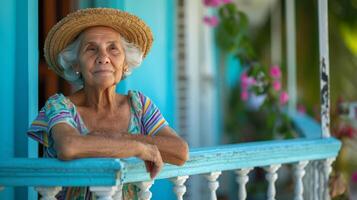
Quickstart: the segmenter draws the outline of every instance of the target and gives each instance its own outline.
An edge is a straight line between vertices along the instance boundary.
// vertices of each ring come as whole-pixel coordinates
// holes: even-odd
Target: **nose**
[[[96,61],[98,65],[99,64],[108,64],[110,61],[108,55],[107,56],[106,52],[100,52],[98,56]]]

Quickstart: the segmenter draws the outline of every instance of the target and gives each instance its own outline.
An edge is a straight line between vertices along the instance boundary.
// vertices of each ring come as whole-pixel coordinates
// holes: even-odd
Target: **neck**
[[[108,88],[102,89],[103,88],[84,87],[83,92],[84,90],[84,98],[85,96],[84,102],[85,106],[93,108],[97,112],[103,111],[108,112],[113,111],[117,108],[118,104],[116,92],[116,88],[117,87],[113,86]]]

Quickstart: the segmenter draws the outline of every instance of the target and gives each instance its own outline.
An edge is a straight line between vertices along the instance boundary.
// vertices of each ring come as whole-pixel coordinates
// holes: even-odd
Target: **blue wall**
[[[38,9],[37,0],[12,0],[3,2],[0,11],[0,32],[1,36],[0,40],[3,45],[0,52],[2,63],[2,73],[0,73],[0,92],[1,96],[0,104],[1,108],[0,121],[0,130],[2,130],[2,134],[0,134],[0,159],[12,157],[37,157],[37,143],[28,139],[25,133],[31,120],[37,112],[38,53],[37,41],[38,29]],[[33,199],[37,198],[37,195],[32,188],[6,188],[5,191],[0,192],[0,199],[27,199],[28,196]]]

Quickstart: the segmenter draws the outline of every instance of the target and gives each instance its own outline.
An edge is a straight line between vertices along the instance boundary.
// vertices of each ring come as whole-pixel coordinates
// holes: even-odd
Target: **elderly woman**
[[[183,140],[171,129],[159,110],[151,100],[141,92],[129,91],[127,95],[116,94],[116,85],[128,75],[134,67],[138,66],[149,51],[153,41],[151,30],[141,19],[128,13],[114,9],[98,8],[80,10],[69,15],[63,19],[52,28],[45,41],[45,57],[48,64],[57,74],[76,86],[79,90],[69,96],[56,94],[49,98],[28,130],[28,135],[44,145],[44,156],[66,160],[93,157],[107,157],[118,158],[137,157],[145,161],[146,167],[153,179],[162,167],[164,162],[182,166],[188,158],[188,144]],[[66,188],[58,195],[58,199],[91,199],[91,193],[85,188]],[[130,184],[123,188],[125,199],[135,199],[136,188]]]

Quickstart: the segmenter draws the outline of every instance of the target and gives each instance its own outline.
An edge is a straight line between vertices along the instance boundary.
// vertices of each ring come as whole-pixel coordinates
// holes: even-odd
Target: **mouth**
[[[102,70],[98,70],[94,71],[94,74],[105,74],[114,73],[114,70],[104,69],[100,69]]]

